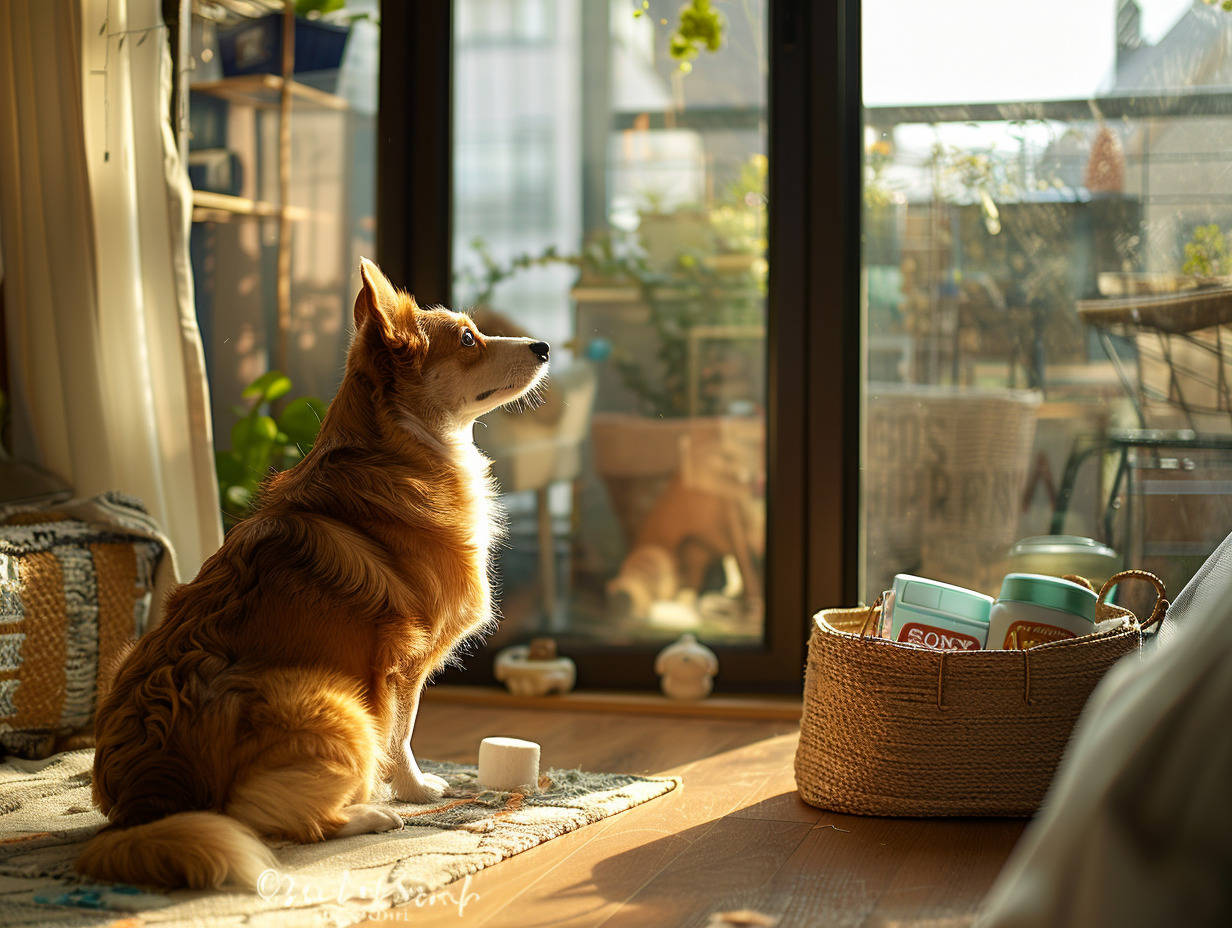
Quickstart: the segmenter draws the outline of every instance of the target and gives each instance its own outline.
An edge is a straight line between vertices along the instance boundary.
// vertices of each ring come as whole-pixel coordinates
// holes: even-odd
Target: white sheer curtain
[[[6,316],[15,455],[43,464],[69,482],[79,497],[114,489],[140,497],[175,546],[182,575],[188,579],[221,542],[208,398],[200,339],[195,318],[187,242],[192,196],[170,129],[172,62],[158,0],[0,0],[0,222],[6,294]]]

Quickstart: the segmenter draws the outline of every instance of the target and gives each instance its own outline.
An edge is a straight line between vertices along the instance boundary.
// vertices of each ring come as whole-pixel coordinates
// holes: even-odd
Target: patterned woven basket
[[[90,509],[93,521],[85,521],[58,509],[29,508],[0,514],[0,750],[28,758],[43,758],[58,750],[76,746],[91,731],[98,695],[108,687],[123,652],[147,627],[159,564],[169,549],[139,500],[116,493],[107,493],[90,500],[65,502],[65,510]]]
[[[800,796],[811,805],[839,812],[883,816],[1030,816],[1038,809],[1083,705],[1105,672],[1121,657],[1140,650],[1143,630],[1162,621],[1168,605],[1161,580],[1142,571],[1125,571],[1112,577],[1099,593],[1098,620],[1121,616],[1134,620],[1113,630],[1016,651],[937,652],[868,635],[880,607],[825,610],[817,614],[809,646],[801,733],[795,760],[795,777]],[[1114,584],[1131,579],[1149,580],[1159,595],[1149,620],[1141,625],[1128,611],[1103,601]]]

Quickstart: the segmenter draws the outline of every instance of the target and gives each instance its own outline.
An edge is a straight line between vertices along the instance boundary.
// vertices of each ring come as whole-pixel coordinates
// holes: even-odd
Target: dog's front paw
[[[382,805],[366,804],[354,804],[343,809],[343,813],[347,816],[347,820],[333,836],[338,837],[360,834],[379,833],[404,827],[404,821],[396,811]]]
[[[417,804],[426,804],[438,801],[449,787],[449,783],[441,777],[419,771],[397,770],[391,779],[393,797],[399,801]]]

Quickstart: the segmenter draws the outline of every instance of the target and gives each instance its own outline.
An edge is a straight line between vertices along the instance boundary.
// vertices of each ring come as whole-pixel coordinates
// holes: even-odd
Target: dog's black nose
[[[532,343],[529,347],[531,351],[543,362],[547,362],[549,358],[549,353],[550,347],[548,343],[540,341]]]

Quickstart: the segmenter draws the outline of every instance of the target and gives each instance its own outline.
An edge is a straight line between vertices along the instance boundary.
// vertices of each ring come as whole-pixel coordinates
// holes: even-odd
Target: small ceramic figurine
[[[699,700],[709,695],[713,687],[713,679],[719,668],[717,657],[710,649],[698,642],[693,634],[684,634],[677,641],[663,649],[656,658],[655,672],[660,675],[662,692],[669,698],[684,700]]]
[[[573,688],[576,678],[576,667],[571,659],[557,655],[556,642],[548,637],[531,640],[530,645],[519,645],[504,649],[497,654],[494,664],[494,674],[497,680],[505,683],[510,692],[516,695],[544,695],[551,692],[567,693]]]

